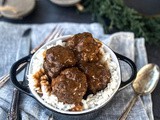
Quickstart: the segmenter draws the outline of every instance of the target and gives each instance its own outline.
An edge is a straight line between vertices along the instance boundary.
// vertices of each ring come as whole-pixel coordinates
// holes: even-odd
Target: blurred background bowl
[[[82,0],[49,0],[52,2],[58,5],[63,6],[69,6],[74,5]]]

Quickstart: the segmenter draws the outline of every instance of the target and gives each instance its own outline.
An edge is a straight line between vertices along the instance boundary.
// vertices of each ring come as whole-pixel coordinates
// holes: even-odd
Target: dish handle
[[[23,85],[18,82],[16,75],[17,75],[17,71],[16,71],[20,65],[22,65],[24,63],[28,63],[30,60],[32,55],[33,54],[29,55],[25,57],[24,57],[13,64],[10,70],[10,78],[15,87],[22,92],[34,98],[34,97],[28,88],[23,86]]]
[[[115,52],[114,52],[118,59],[119,60],[121,60],[125,62],[131,67],[132,73],[129,79],[125,81],[121,81],[120,89],[123,89],[121,88],[127,85],[132,82],[135,78],[137,73],[137,69],[135,63],[133,61],[126,57],[122,55]]]
[[[15,86],[17,89],[26,94],[34,98],[34,97],[28,88],[25,87],[19,83],[16,77],[17,73],[16,71],[18,67],[22,64],[27,62],[27,64],[30,60],[32,55],[27,55],[29,56],[24,57],[13,64],[10,71],[10,77],[12,82]],[[132,73],[130,77],[127,81],[122,81],[120,87],[120,89],[125,86],[132,82],[135,78],[137,73],[137,69],[135,63],[133,61],[126,57],[115,52],[116,57],[117,55],[118,60],[121,60],[127,63],[131,67]]]

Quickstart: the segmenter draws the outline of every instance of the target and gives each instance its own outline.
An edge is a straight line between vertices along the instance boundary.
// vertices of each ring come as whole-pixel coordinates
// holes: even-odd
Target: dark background
[[[75,6],[69,7],[61,7],[51,3],[49,0],[37,0],[36,2],[36,6],[33,12],[29,15],[21,20],[10,20],[6,18],[0,18],[0,21],[6,21],[14,23],[28,24],[41,23],[63,22],[69,22],[84,23],[88,23],[97,22],[93,20],[91,14],[89,13],[79,13],[76,8]],[[142,1],[136,0],[128,0],[130,1],[125,0],[125,2],[127,5],[136,9],[142,13],[146,15],[152,15],[159,14],[160,12],[160,0],[140,0]],[[153,109],[155,120],[160,120],[160,83],[159,81],[158,85],[152,94],[153,105]],[[160,57],[159,55],[160,51],[160,47],[147,44],[146,43],[146,47],[148,55],[148,59],[150,63],[155,63],[159,65],[160,67],[160,61],[159,63]]]

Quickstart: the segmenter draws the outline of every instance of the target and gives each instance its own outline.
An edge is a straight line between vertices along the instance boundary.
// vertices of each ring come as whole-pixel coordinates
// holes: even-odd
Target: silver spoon
[[[148,94],[152,92],[155,88],[158,82],[160,75],[160,70],[158,66],[154,64],[148,64],[146,65],[140,69],[135,80],[133,81],[132,86],[136,94],[135,95],[132,99],[129,105],[125,111],[124,112],[119,119],[120,120],[126,120],[128,115],[130,111],[134,105],[139,96]]]

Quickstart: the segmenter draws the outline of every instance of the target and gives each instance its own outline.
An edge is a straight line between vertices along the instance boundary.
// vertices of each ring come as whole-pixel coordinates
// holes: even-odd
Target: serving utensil
[[[154,64],[148,64],[146,65],[140,69],[135,80],[133,81],[132,85],[134,90],[136,94],[135,95],[132,99],[129,105],[122,115],[119,119],[120,120],[126,120],[128,115],[135,103],[139,96],[148,94],[152,92],[155,88],[159,80],[160,74],[160,70],[158,66]]]
[[[30,53],[33,54],[42,46],[47,42],[54,38],[55,38],[62,35],[63,31],[61,27],[60,26],[56,26],[51,32],[42,42],[40,45],[33,49]],[[8,72],[7,74],[2,77],[0,81],[0,89],[9,79],[10,77]],[[24,68],[27,63],[24,63],[20,65],[16,71],[18,73]]]

